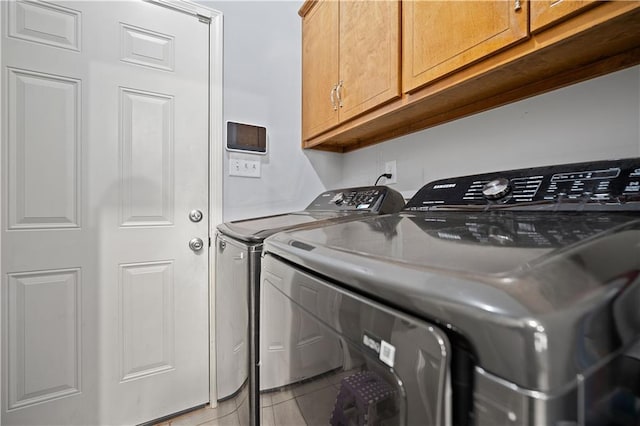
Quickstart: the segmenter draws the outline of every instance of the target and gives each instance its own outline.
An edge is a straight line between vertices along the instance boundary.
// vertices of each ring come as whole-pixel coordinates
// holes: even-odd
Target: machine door
[[[217,391],[218,399],[224,399],[237,393],[246,381],[248,372],[248,322],[249,314],[248,310],[249,266],[249,252],[247,246],[219,235],[216,238],[216,350],[217,376]]]
[[[342,351],[340,343],[327,329],[322,327],[309,316],[304,314],[304,307],[315,310],[331,309],[333,294],[322,288],[315,289],[301,288],[297,295],[302,307],[290,302],[274,286],[265,285],[261,287],[260,336],[260,364],[265,367],[260,368],[260,390],[274,389],[302,381],[338,368],[342,365]]]
[[[289,384],[273,389],[262,388],[262,424],[290,424],[303,425],[318,424],[347,425],[351,424],[396,425],[422,424],[445,425],[451,423],[450,394],[450,346],[446,335],[435,326],[419,321],[318,279],[278,260],[267,254],[262,263],[262,290],[277,299],[281,309],[297,313],[288,322],[277,324],[263,323],[263,329],[280,329],[289,333],[280,356],[297,369],[296,377],[289,377]],[[295,347],[304,328],[311,343],[315,335],[323,336],[325,351],[299,351]],[[260,353],[261,378],[267,372],[278,370],[271,357],[265,357]]]

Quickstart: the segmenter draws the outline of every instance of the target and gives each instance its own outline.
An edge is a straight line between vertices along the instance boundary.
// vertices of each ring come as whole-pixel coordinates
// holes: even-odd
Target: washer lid
[[[281,231],[294,229],[298,229],[351,218],[355,219],[364,217],[371,214],[370,212],[331,212],[327,211],[319,212],[302,211],[283,214],[226,222],[217,226],[218,231],[226,235],[245,242],[252,243],[260,243],[269,236]]]
[[[405,204],[402,195],[398,192],[385,186],[364,186],[329,190],[318,195],[304,211],[227,222],[218,226],[218,230],[226,235],[248,243],[259,244],[267,237],[275,233],[290,229],[296,229],[328,223],[360,218],[370,215],[393,213],[401,211]]]
[[[355,263],[362,258],[376,259],[381,268],[388,268],[390,264],[443,273],[453,273],[474,278],[485,276],[492,279],[505,278],[525,273],[548,256],[561,254],[566,248],[595,237],[634,220],[638,217],[619,214],[591,213],[587,214],[567,213],[563,214],[498,211],[482,213],[442,212],[399,213],[295,232],[289,232],[273,238],[272,245],[282,257],[288,257],[289,247],[309,247],[309,251],[295,251],[302,260],[312,262],[320,253],[328,258],[342,259],[345,253],[353,254]],[[332,275],[332,270],[320,272]]]
[[[467,338],[478,353],[479,366],[529,390],[556,391],[575,381],[576,374],[583,372],[640,335],[640,311],[628,307],[637,305],[640,295],[640,220],[637,216],[607,213],[531,213],[502,211],[471,214],[459,212],[400,213],[307,230],[280,233],[266,240],[264,250],[321,277],[413,315],[451,327]]]

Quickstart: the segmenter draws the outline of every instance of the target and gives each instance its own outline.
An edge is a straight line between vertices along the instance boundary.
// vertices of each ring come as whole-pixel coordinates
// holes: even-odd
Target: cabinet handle
[[[514,10],[516,11],[520,11],[521,9],[521,0],[515,0],[514,6]]]
[[[341,79],[336,87],[336,91],[339,107],[342,108],[343,106],[342,97],[340,91],[343,85],[343,81]]]
[[[338,110],[337,109],[336,100],[336,93],[338,85],[334,85],[330,92],[330,100],[334,111]]]

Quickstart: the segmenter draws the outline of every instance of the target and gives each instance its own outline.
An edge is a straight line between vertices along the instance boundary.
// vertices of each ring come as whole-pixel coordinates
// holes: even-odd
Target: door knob
[[[189,218],[192,222],[196,222],[196,223],[201,221],[203,217],[203,214],[201,210],[195,209],[189,213]]]
[[[203,240],[199,238],[194,238],[189,241],[189,248],[195,252],[202,250],[204,246]]]

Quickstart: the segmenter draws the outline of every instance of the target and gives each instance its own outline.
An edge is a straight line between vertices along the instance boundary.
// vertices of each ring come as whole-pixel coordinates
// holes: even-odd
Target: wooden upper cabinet
[[[394,138],[608,73],[640,64],[640,1],[551,0],[306,0],[299,12],[303,19],[303,54],[302,147],[345,152]]]
[[[560,21],[591,6],[594,6],[602,2],[595,0],[579,0],[575,1],[557,0],[536,0],[532,1],[530,15],[530,28],[532,33],[536,32]]]
[[[347,0],[340,2],[340,82],[339,94],[341,99],[340,120],[346,120],[392,99],[400,96],[400,3],[396,1],[357,1]]]
[[[403,91],[409,92],[475,62],[528,37],[527,22],[527,14],[528,1],[522,0],[445,1],[403,1],[402,33],[403,37]]]
[[[342,122],[365,112],[401,95],[400,82],[400,1],[332,0],[306,2],[299,13],[303,16],[302,31],[302,122],[303,140],[328,130]]]
[[[338,124],[337,100],[335,91],[339,80],[338,43],[338,26],[339,4],[334,1],[318,2],[304,17],[302,28],[302,130],[303,137],[310,137]]]

